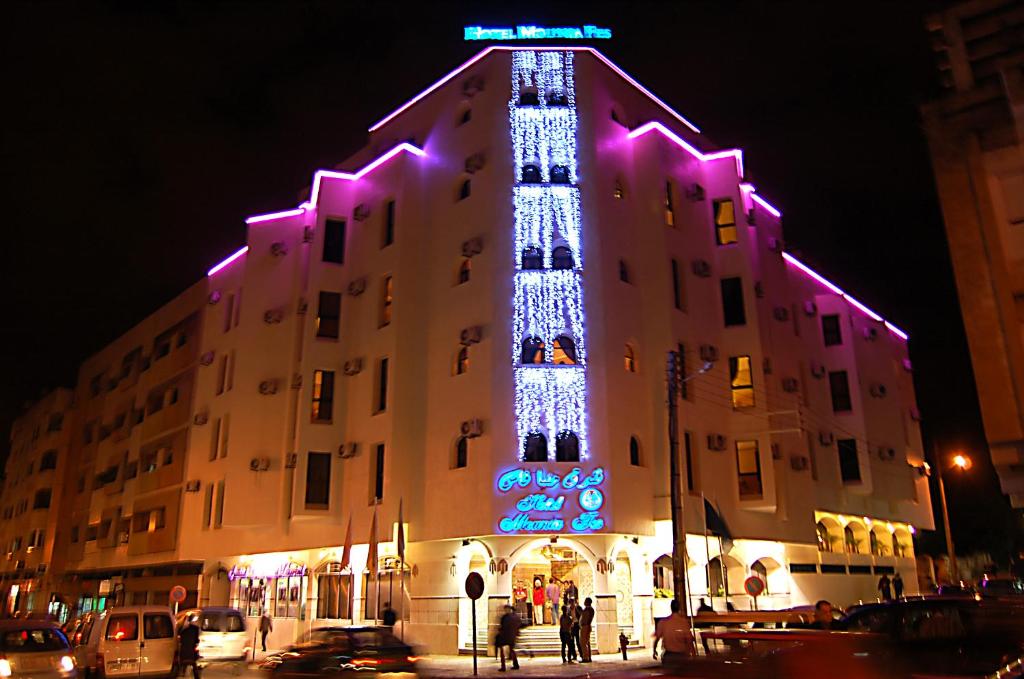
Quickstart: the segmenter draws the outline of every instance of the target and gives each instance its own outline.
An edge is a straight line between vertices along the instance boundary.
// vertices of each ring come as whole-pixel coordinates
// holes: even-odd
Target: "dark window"
[[[332,421],[333,411],[334,371],[316,370],[313,377],[312,402],[312,411],[311,415],[314,422],[328,422]]]
[[[544,343],[539,337],[528,337],[522,341],[521,364],[540,364],[544,363]]]
[[[670,226],[675,226],[674,203],[674,188],[671,181],[666,181],[665,186],[664,204],[665,210],[665,223]]]
[[[837,444],[840,466],[841,477],[844,483],[861,482],[860,471],[857,448],[857,443],[855,439],[839,439]]]
[[[694,492],[696,475],[695,462],[693,457],[692,440],[692,436],[690,432],[684,432],[684,449],[686,468],[687,488],[690,493]]]
[[[461,114],[458,119],[457,126],[463,125],[467,123],[471,120],[472,116],[472,109],[466,108]]]
[[[33,509],[45,509],[50,507],[51,501],[51,489],[42,489],[35,493],[33,505]]]
[[[307,467],[305,504],[307,508],[320,508],[325,509],[329,507],[331,472],[331,453],[309,452],[307,459]]]
[[[378,502],[383,499],[384,489],[384,474],[385,448],[384,444],[376,444],[374,484],[374,500]]]
[[[113,615],[109,618],[107,625],[106,638],[109,641],[133,641],[138,639],[138,617],[136,613]]]
[[[341,264],[344,264],[345,248],[346,224],[344,220],[327,219],[325,222],[324,245],[322,261]]]
[[[852,404],[847,373],[846,371],[836,371],[834,372],[829,372],[829,381],[831,393],[833,412],[847,412],[852,410]]]
[[[559,365],[573,365],[577,363],[576,351],[576,347],[573,339],[565,335],[561,335],[555,339],[553,347],[553,354],[554,364]]]
[[[672,286],[674,307],[679,310],[683,310],[682,297],[682,283],[680,277],[680,271],[678,261],[674,257],[671,261],[671,266]]]
[[[174,636],[174,626],[170,615],[155,613],[147,613],[143,615],[143,624],[144,638],[149,639],[172,639]]]
[[[717,245],[729,245],[737,242],[738,237],[735,219],[735,210],[733,201],[729,199],[713,201],[716,238]]]
[[[573,256],[569,248],[564,246],[555,247],[552,253],[552,268],[562,270],[574,268],[574,261]]]
[[[532,88],[521,91],[519,104],[523,106],[534,106],[539,105],[539,96],[537,90]]]
[[[523,165],[522,172],[522,183],[541,183],[541,174],[540,169],[537,165],[531,164]]]
[[[395,218],[395,200],[389,200],[385,206],[385,216],[384,227],[382,237],[382,247],[386,247],[393,244],[394,240]]]
[[[382,279],[381,296],[381,303],[380,310],[379,327],[383,327],[389,325],[391,321],[392,313],[393,299],[394,295],[393,290],[393,278],[390,274]]]
[[[548,458],[546,437],[540,433],[534,433],[527,436],[525,443],[524,457],[524,461],[531,462],[546,462]]]
[[[574,433],[562,431],[556,437],[556,461],[567,462],[579,462],[579,439]]]
[[[522,251],[521,265],[523,270],[538,270],[543,269],[543,257],[539,248],[535,247],[528,247]]]
[[[458,193],[458,200],[463,200],[471,196],[471,183],[469,179],[465,179],[460,185]]]
[[[321,291],[319,295],[318,312],[316,322],[316,337],[337,339],[339,337],[340,321],[341,294],[334,292],[325,292]]]
[[[466,283],[470,280],[472,267],[472,260],[469,258],[464,258],[460,264],[458,271],[457,283],[462,284]]]
[[[468,439],[465,437],[460,437],[456,444],[454,468],[465,468],[468,463]]]
[[[389,358],[383,358],[378,361],[376,400],[375,409],[375,413],[383,412],[387,409]]]
[[[688,382],[686,378],[688,374],[688,370],[687,355],[684,343],[678,343],[677,348],[679,363],[682,373],[682,378],[680,382],[680,397],[684,399],[689,399]]]
[[[837,315],[825,315],[821,316],[823,336],[825,346],[832,346],[842,344],[842,334],[840,322],[840,317]]]
[[[631,436],[629,443],[629,452],[630,464],[633,466],[640,466],[640,448],[638,440],[635,436]]]
[[[741,499],[751,499],[763,497],[760,459],[757,440],[736,441],[737,468],[738,470],[739,492]]]
[[[721,289],[724,323],[726,327],[746,325],[743,290],[741,277],[723,278],[721,282]]]
[[[624,259],[619,259],[619,275],[620,281],[628,283],[630,282],[630,278],[629,271],[627,264]]]
[[[40,471],[55,469],[57,465],[57,456],[58,454],[56,450],[48,450],[43,455],[40,462]]]
[[[556,184],[570,184],[570,179],[568,167],[564,165],[553,165],[550,170],[551,183]]]

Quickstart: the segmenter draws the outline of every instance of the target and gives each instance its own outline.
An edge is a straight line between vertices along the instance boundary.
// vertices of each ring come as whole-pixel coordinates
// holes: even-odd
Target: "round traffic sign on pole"
[[[465,590],[468,596],[473,600],[477,600],[482,596],[484,589],[484,581],[482,576],[476,572],[471,572],[467,577],[465,583]]]
[[[169,594],[171,602],[178,604],[184,602],[187,596],[187,591],[185,587],[178,585],[172,588]]]
[[[760,596],[764,591],[766,586],[764,581],[759,576],[749,576],[744,582],[744,589],[746,593],[753,597]]]

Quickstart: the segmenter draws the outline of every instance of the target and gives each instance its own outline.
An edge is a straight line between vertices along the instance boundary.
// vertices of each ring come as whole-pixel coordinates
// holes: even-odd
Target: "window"
[[[619,259],[619,275],[620,281],[627,283],[631,283],[630,276],[628,266],[624,259]]]
[[[755,406],[754,390],[752,380],[751,360],[749,356],[729,357],[730,382],[733,408],[746,408]]]
[[[823,337],[825,346],[842,345],[842,334],[841,330],[840,319],[838,315],[824,315],[821,317]]]
[[[561,335],[554,340],[553,349],[553,354],[554,364],[559,365],[573,365],[577,364],[576,347],[572,338],[566,335]]]
[[[817,541],[819,551],[826,552],[833,552],[832,537],[828,528],[824,523],[819,521],[816,525]]]
[[[236,354],[235,350],[232,350],[228,358],[228,367],[225,388],[228,391],[232,390],[233,386],[233,377],[235,369],[236,358]]]
[[[548,458],[546,437],[540,433],[532,433],[527,436],[524,447],[524,461],[529,462],[546,462]]]
[[[210,445],[209,460],[216,460],[219,454],[219,450],[221,433],[222,422],[221,418],[216,418],[211,431],[211,440]]]
[[[224,307],[223,332],[226,333],[231,330],[235,299],[235,294],[229,294]]]
[[[42,509],[46,509],[50,507],[52,493],[50,489],[43,489],[36,492],[34,497],[33,506],[33,510]]]
[[[56,469],[57,463],[57,456],[58,454],[56,450],[48,450],[43,455],[40,462],[40,471]]]
[[[346,223],[344,220],[332,219],[325,220],[324,243],[322,257],[322,261],[332,263],[343,264],[345,255]]]
[[[565,462],[578,462],[580,458],[579,455],[579,442],[578,438],[574,433],[563,431],[556,436],[556,461]]]
[[[113,615],[110,617],[107,625],[106,640],[111,641],[133,641],[138,639],[138,617],[136,613],[131,614]]]
[[[736,243],[738,240],[737,227],[736,229],[734,202],[730,199],[723,199],[713,201],[715,229],[716,231],[716,241],[718,245],[727,245]]]
[[[312,422],[332,422],[333,411],[334,371],[316,370],[314,374],[312,397]]]
[[[223,524],[223,515],[225,499],[225,480],[221,479],[217,484],[217,493],[214,517],[214,528],[221,528]]]
[[[469,282],[471,276],[472,262],[471,258],[463,258],[458,268],[457,283],[460,285]]]
[[[861,478],[856,439],[839,439],[837,442],[837,447],[839,458],[841,478],[844,483],[859,483]]]
[[[457,120],[456,126],[460,126],[465,124],[469,122],[472,118],[472,109],[466,108],[460,115]]]
[[[528,337],[522,341],[521,363],[525,365],[528,364],[542,364],[545,360],[544,352],[545,348],[544,342],[538,337]]]
[[[381,358],[377,364],[377,375],[374,406],[374,414],[386,411],[387,407],[389,368],[389,358]]]
[[[456,442],[454,463],[453,467],[457,469],[467,467],[468,463],[468,438],[461,436]]]
[[[746,325],[744,299],[742,285],[742,279],[738,277],[724,278],[720,281],[724,324],[727,327]]]
[[[385,203],[384,217],[384,221],[382,237],[382,248],[392,245],[394,242],[395,216],[395,200],[390,200]]]
[[[635,354],[633,347],[626,343],[624,353],[624,367],[627,373],[637,373],[637,366]]]
[[[337,339],[339,337],[340,321],[341,294],[336,292],[327,292],[321,291],[319,295],[318,310],[316,322],[316,337]]]
[[[228,362],[228,355],[222,355],[219,360],[218,367],[218,373],[216,389],[216,394],[219,395],[224,393],[226,385]]]
[[[521,268],[524,270],[539,270],[544,268],[542,252],[536,247],[529,247],[523,250],[521,258]]]
[[[392,316],[393,294],[393,279],[391,275],[387,275],[382,279],[381,294],[381,301],[379,327],[383,327],[390,324]]]
[[[574,268],[574,261],[573,256],[569,248],[564,246],[555,247],[552,253],[552,269],[566,270]]]
[[[665,210],[665,222],[667,226],[675,226],[674,203],[674,188],[671,181],[666,181],[665,186],[664,204]]]
[[[541,183],[541,174],[539,166],[532,164],[527,164],[523,166],[521,173],[522,183]]]
[[[831,394],[832,406],[834,412],[847,412],[852,411],[852,404],[847,373],[846,371],[829,372],[829,381]]]
[[[736,441],[736,450],[740,499],[756,499],[762,497],[762,490],[761,469],[758,445],[756,440]]]
[[[471,194],[471,183],[469,179],[464,179],[460,185],[458,192],[458,200],[460,201],[468,198]]]
[[[687,490],[692,493],[695,492],[698,475],[696,467],[696,461],[693,454],[692,439],[693,437],[691,432],[687,431],[684,434],[684,450],[686,469]]]
[[[320,619],[348,619],[351,615],[351,594],[353,577],[351,573],[342,573],[341,564],[336,562],[326,564],[317,578],[317,608],[316,617]],[[240,631],[244,631],[239,617]],[[346,636],[340,639],[347,640]]]
[[[641,466],[640,457],[640,448],[638,440],[635,436],[631,436],[629,443],[629,454],[630,464],[633,466]]]
[[[624,186],[621,179],[616,179],[613,186],[613,197],[616,199],[623,199],[625,195]]]
[[[552,184],[570,184],[570,179],[569,170],[567,166],[563,165],[555,165],[550,168],[550,180]]]
[[[764,594],[771,594],[768,590],[768,570],[766,565],[759,560],[750,565],[752,574],[760,578],[765,585]]]
[[[207,483],[204,493],[204,499],[202,525],[202,529],[208,529],[210,526],[212,517],[214,485]]]
[[[309,452],[307,459],[305,502],[306,508],[329,509],[331,473],[331,454],[322,452]]]
[[[170,639],[174,637],[174,626],[170,616],[166,614],[156,613],[143,613],[143,625],[144,637],[147,639]]]
[[[686,350],[684,344],[680,342],[677,346],[678,360],[682,373],[682,378],[680,381],[680,398],[689,400],[691,395],[689,391],[687,377],[689,374],[689,369]]]
[[[677,260],[672,257],[671,262],[672,290],[674,307],[679,310],[683,310],[682,289],[682,283],[680,273],[680,268]]]
[[[469,348],[466,346],[461,346],[456,357],[454,374],[459,375],[464,374],[468,371],[469,365],[469,353],[468,355]]]
[[[228,454],[228,449],[230,426],[230,414],[225,414],[222,419],[223,419],[221,430],[221,437],[219,451],[219,458],[226,458]]]
[[[382,443],[375,446],[375,454],[372,461],[373,465],[373,472],[371,475],[372,482],[371,493],[371,504],[381,503],[384,493],[384,475],[385,453],[385,445]]]

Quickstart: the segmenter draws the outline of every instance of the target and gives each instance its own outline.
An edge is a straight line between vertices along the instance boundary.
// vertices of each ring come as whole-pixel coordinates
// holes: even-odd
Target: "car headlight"
[[[10,677],[12,673],[10,662],[4,658],[0,658],[0,677]]]
[[[65,655],[60,658],[59,664],[62,671],[67,672],[72,672],[75,668],[75,661],[71,656]]]

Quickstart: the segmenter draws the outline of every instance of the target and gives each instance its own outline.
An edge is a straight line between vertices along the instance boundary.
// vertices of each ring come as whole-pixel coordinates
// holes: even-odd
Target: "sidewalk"
[[[519,655],[520,670],[499,673],[500,664],[498,658],[478,656],[478,675],[485,677],[506,677],[510,679],[519,676],[542,677],[581,677],[613,674],[624,677],[645,676],[650,669],[661,668],[660,664],[652,659],[648,650],[644,649],[637,653],[631,653],[629,661],[623,661],[620,654],[609,654],[595,655],[592,663],[562,664],[560,657],[544,656],[530,657],[526,655]],[[424,677],[449,677],[454,676],[467,677],[472,676],[472,656],[446,656],[425,656],[418,664],[419,676]]]

